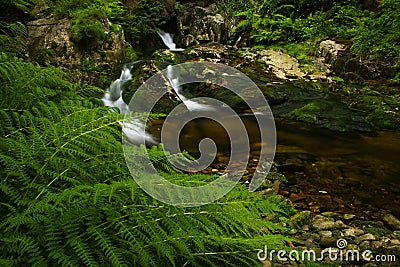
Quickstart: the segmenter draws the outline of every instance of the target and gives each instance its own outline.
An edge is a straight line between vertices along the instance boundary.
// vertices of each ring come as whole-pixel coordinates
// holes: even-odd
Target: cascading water
[[[129,107],[123,100],[122,95],[124,89],[126,85],[132,78],[131,72],[132,68],[136,62],[124,64],[120,78],[114,81],[106,91],[106,92],[101,100],[105,106],[114,107],[118,108],[121,114],[127,114],[130,112]],[[129,122],[131,123],[124,122],[123,130],[127,137],[130,142],[134,144],[140,144],[144,143],[151,145],[157,144],[157,142],[152,135],[146,133],[143,129],[143,125],[146,122],[139,119],[134,119]]]
[[[196,102],[188,99],[182,94],[182,87],[178,84],[180,84],[179,79],[179,73],[175,73],[174,74],[172,65],[167,66],[166,74],[168,79],[171,85],[171,86],[178,97],[188,109],[190,111],[204,111],[208,110],[208,111],[216,109],[213,106]]]
[[[162,30],[158,30],[157,32],[158,34],[161,38],[164,43],[169,49],[170,51],[175,52],[181,52],[185,50],[182,48],[176,48],[176,44],[173,41],[173,34],[168,33]]]

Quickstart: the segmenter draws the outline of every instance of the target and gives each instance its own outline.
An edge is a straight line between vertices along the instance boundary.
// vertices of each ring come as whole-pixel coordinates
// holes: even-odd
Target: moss
[[[296,228],[300,228],[304,225],[307,225],[311,223],[312,219],[311,212],[309,211],[303,211],[296,214],[289,219],[289,224]]]
[[[152,58],[157,61],[164,62],[172,63],[175,64],[179,63],[179,59],[175,53],[168,51],[170,50],[166,50],[162,49],[164,50],[157,50],[153,53]]]
[[[125,57],[125,61],[128,62],[132,62],[137,60],[138,58],[138,56],[136,52],[131,45],[127,44],[125,50],[126,55]]]
[[[320,107],[316,104],[317,103],[311,102],[300,108],[296,109],[292,111],[287,114],[283,115],[283,117],[290,119],[298,120],[306,122],[313,123],[317,122],[317,116],[320,111]]]
[[[72,20],[70,39],[75,43],[82,49],[86,50],[95,47],[100,43],[106,39],[106,35],[103,29],[102,25],[100,21],[94,18],[86,17],[80,17]]]
[[[377,237],[381,237],[387,235],[391,233],[390,231],[381,227],[370,227],[365,229],[364,229],[366,233],[372,234],[373,235]]]
[[[387,129],[396,130],[400,129],[400,119],[398,115],[394,112],[385,109],[385,107],[380,107],[373,111],[367,116],[366,120],[375,126],[381,129]]]

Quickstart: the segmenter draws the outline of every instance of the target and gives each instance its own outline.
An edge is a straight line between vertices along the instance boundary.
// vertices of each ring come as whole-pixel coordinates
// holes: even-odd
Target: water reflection
[[[380,132],[374,135],[370,135],[353,132],[337,132],[302,123],[277,120],[277,147],[275,160],[280,166],[280,170],[285,173],[290,182],[281,190],[303,195],[300,202],[304,208],[317,206],[321,211],[330,210],[345,212],[359,213],[368,210],[372,211],[386,209],[400,217],[400,163],[400,133],[390,132]],[[213,139],[217,145],[219,157],[217,160],[221,167],[221,161],[229,160],[230,141],[225,130],[216,122],[206,119],[197,119],[188,123],[183,129],[180,135],[180,149],[196,154],[200,140],[207,137]],[[248,131],[251,144],[251,156],[256,158],[261,146],[269,146],[260,142],[258,124],[253,116],[241,116]],[[162,120],[153,122],[150,132],[157,137],[162,126]],[[236,143],[241,140],[231,140]]]

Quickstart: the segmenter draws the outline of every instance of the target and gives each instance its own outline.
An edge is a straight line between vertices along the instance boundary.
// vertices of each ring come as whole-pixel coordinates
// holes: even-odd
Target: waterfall
[[[124,65],[121,73],[121,77],[112,82],[109,88],[107,88],[106,92],[101,100],[105,106],[114,107],[118,108],[121,114],[127,114],[130,112],[129,107],[123,100],[122,95],[124,89],[126,85],[132,78],[131,70],[135,62]],[[130,123],[124,122],[123,125],[123,130],[129,141],[134,144],[141,144],[145,143],[151,145],[157,144],[157,143],[153,136],[147,133],[143,129],[143,124],[146,122],[139,119],[131,119]]]
[[[210,105],[199,103],[186,98],[182,93],[182,88],[180,85],[179,77],[180,73],[174,73],[172,65],[168,65],[168,66],[166,70],[166,75],[171,85],[171,86],[178,97],[188,109],[190,111],[206,111],[215,110],[215,107],[214,107]]]
[[[164,43],[169,49],[170,51],[175,52],[181,52],[185,50],[182,48],[176,48],[176,44],[173,41],[173,34],[168,33],[162,30],[158,30],[157,32],[158,34],[161,38]]]

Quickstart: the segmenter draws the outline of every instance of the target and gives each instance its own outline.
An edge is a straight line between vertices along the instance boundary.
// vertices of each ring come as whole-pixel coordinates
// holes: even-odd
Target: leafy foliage
[[[21,59],[10,56],[4,53],[0,53],[0,80],[2,84],[3,95],[2,98],[2,107],[4,108],[18,110],[24,110],[33,108],[36,104],[42,101],[49,100],[57,103],[63,100],[72,99],[77,97],[76,92],[72,92],[73,84],[65,80],[66,74],[54,67],[44,68],[38,67],[31,63],[27,63]]]
[[[127,14],[122,24],[126,33],[127,39],[135,46],[140,45],[144,47],[148,44],[143,44],[140,42],[142,37],[148,36],[148,35],[156,33],[157,29],[163,21],[160,14],[163,10],[163,6],[161,1],[142,0],[138,0],[136,5],[132,7],[127,7]]]
[[[21,22],[11,23],[7,23],[0,20],[0,50],[8,53],[17,55],[21,56],[23,53],[26,47],[24,40],[26,37],[26,28]]]
[[[30,11],[36,1],[37,0],[0,0],[0,6],[12,6],[16,8],[17,9],[24,11]]]
[[[341,38],[353,41],[352,50],[362,57],[376,59],[395,58],[399,59],[400,41],[400,34],[398,30],[400,26],[399,2],[395,0],[380,1],[379,11],[369,11],[362,6],[360,1],[314,1],[310,0],[298,1],[277,0],[275,1],[251,1],[250,8],[234,12],[241,21],[238,26],[239,30],[251,31],[251,38],[254,44],[270,45],[279,44],[287,44],[309,40],[320,40],[328,38]]]
[[[276,197],[266,199],[248,192],[245,187],[239,186],[217,202],[197,208],[182,208],[166,205],[151,198],[142,191],[131,177],[124,160],[121,142],[120,115],[98,105],[98,101],[83,99],[98,91],[88,86],[72,84],[62,72],[53,68],[42,68],[4,53],[0,55],[0,78],[4,87],[6,100],[1,103],[0,116],[0,128],[2,136],[0,143],[0,245],[1,249],[0,266],[157,266],[162,265],[173,266],[253,266],[257,264],[257,250],[265,244],[278,249],[284,247],[285,237],[275,233],[284,229],[279,223],[295,212],[293,208]],[[202,175],[184,175],[169,166],[161,147],[153,147],[148,154],[169,180],[179,184],[202,185],[209,182],[210,176]],[[146,175],[138,163],[138,176]],[[260,213],[267,215],[270,220],[262,219]]]

